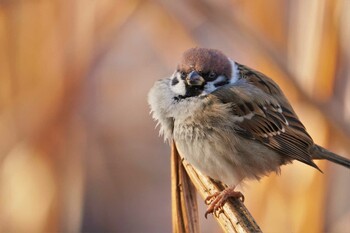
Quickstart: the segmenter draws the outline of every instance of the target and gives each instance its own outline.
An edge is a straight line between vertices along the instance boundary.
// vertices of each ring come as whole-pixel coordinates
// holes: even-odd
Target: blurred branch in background
[[[0,232],[75,232],[79,231],[138,232],[165,232],[171,229],[169,175],[169,158],[164,155],[169,149],[158,139],[146,105],[146,93],[155,80],[172,73],[180,54],[186,49],[196,45],[221,49],[233,59],[264,72],[280,84],[316,142],[325,145],[345,156],[349,156],[350,94],[349,40],[350,30],[350,0],[297,0],[243,1],[239,0],[203,1],[169,1],[159,0],[137,1],[104,0],[96,1],[75,0],[29,1],[0,1]],[[246,191],[246,204],[263,230],[279,232],[285,229],[295,232],[340,231],[349,226],[350,209],[348,180],[350,174],[340,168],[319,162],[326,175],[320,175],[296,163],[283,169],[282,176],[277,178],[273,176],[251,185]],[[217,229],[216,224],[199,216],[202,232],[212,232]]]

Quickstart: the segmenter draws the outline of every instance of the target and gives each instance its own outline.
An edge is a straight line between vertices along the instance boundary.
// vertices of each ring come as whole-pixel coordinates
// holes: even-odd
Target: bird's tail
[[[314,150],[312,154],[312,158],[315,159],[325,159],[343,166],[349,168],[350,168],[350,160],[341,156],[338,155],[318,145],[314,145]]]

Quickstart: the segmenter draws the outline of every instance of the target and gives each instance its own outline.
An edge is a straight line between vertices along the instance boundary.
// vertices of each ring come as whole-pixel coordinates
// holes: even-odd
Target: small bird
[[[184,52],[175,72],[169,77],[157,81],[151,89],[148,95],[148,100],[153,118],[160,124],[160,134],[164,136],[165,140],[174,140],[180,155],[207,176],[226,185],[225,189],[208,197],[205,202],[209,205],[205,215],[219,211],[230,196],[244,200],[242,192],[235,191],[235,187],[245,179],[258,179],[272,172],[280,173],[280,166],[297,160],[321,171],[312,160],[319,159],[325,159],[350,168],[350,160],[329,151],[319,145],[315,144],[296,114],[291,105],[277,84],[264,74],[232,60],[219,50],[195,47]]]

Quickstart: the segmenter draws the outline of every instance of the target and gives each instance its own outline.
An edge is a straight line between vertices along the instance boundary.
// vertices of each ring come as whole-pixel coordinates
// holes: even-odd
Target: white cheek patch
[[[183,80],[178,76],[180,76],[179,73],[175,73],[171,79],[170,80],[170,88],[175,94],[184,96],[185,94],[186,96],[186,86],[184,80]],[[174,85],[172,85],[173,79],[176,78],[178,82]]]
[[[239,72],[237,64],[232,60],[230,59],[231,66],[232,70],[232,75],[230,81],[231,84],[235,83],[239,78]]]
[[[207,83],[204,88],[204,92],[208,94],[214,91],[220,87],[216,87],[215,84],[225,81],[227,79],[223,76],[218,76],[218,78],[211,82],[207,82]]]

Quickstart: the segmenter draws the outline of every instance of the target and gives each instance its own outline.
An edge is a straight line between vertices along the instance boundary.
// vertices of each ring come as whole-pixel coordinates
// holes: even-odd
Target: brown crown
[[[229,78],[232,74],[231,65],[229,59],[220,51],[215,49],[201,48],[197,47],[195,48],[191,48],[184,52],[180,62],[178,66],[178,70],[188,73],[193,70],[204,73],[210,72],[214,72],[218,75],[224,75]]]

